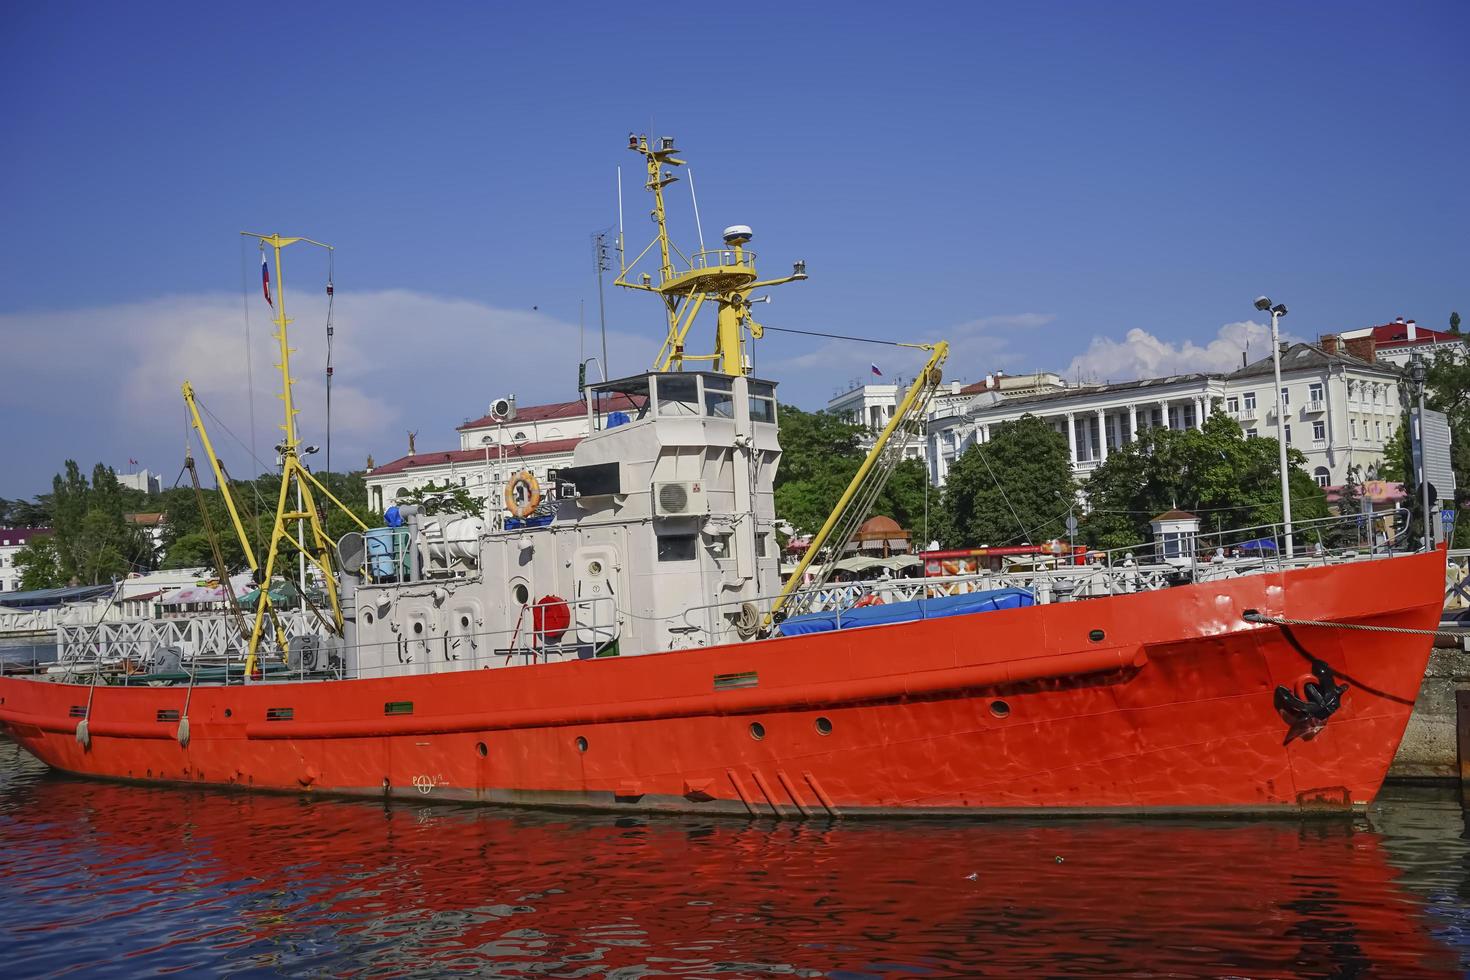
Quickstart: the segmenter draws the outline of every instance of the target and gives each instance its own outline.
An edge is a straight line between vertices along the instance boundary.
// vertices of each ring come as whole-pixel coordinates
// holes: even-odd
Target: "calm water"
[[[1443,796],[1399,797],[1378,805],[1369,822],[892,822],[831,825],[577,816],[115,786],[54,776],[0,739],[0,950],[6,977],[79,974],[340,975],[695,976],[1455,976],[1470,968],[1470,848],[1460,804]]]

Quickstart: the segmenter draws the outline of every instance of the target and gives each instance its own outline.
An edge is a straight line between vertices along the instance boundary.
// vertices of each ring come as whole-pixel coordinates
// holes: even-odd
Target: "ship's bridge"
[[[735,378],[715,372],[650,372],[589,386],[594,430],[608,429],[649,419],[692,418],[698,417],[770,424],[776,423],[775,383],[745,378]],[[742,410],[739,395],[743,386],[748,408]]]

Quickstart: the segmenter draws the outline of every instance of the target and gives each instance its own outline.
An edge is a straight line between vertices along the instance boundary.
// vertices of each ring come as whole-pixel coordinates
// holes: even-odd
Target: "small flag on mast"
[[[270,287],[269,269],[265,253],[261,251],[261,270],[263,294],[266,301],[273,309],[273,302]]]
[[[870,364],[871,371],[873,375],[879,377],[883,377],[883,374],[879,368],[875,363]]]

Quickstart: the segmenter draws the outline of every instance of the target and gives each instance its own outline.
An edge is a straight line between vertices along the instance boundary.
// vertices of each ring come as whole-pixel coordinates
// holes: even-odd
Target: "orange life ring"
[[[875,593],[871,592],[862,597],[855,603],[853,608],[858,608],[885,604],[884,600]]]
[[[506,485],[505,496],[505,508],[512,516],[523,519],[532,515],[541,502],[541,494],[536,476],[529,470],[522,470],[511,476]]]

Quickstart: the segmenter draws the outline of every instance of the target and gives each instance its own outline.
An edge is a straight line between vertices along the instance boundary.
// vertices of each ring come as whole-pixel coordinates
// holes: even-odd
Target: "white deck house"
[[[1197,429],[1213,409],[1225,410],[1250,435],[1275,437],[1278,424],[1271,359],[1265,357],[1229,374],[1191,374],[1112,384],[1092,385],[1024,397],[1002,398],[994,394],[979,395],[947,416],[932,416],[927,426],[931,481],[942,486],[955,459],[972,444],[988,442],[993,426],[1029,414],[1042,419],[1067,438],[1074,474],[1083,479],[1108,458],[1108,453],[1133,441],[1148,428]],[[1384,446],[1394,433],[1401,411],[1398,369],[1375,360],[1372,338],[1351,342],[1352,354],[1336,336],[1325,336],[1320,343],[1288,346],[1282,357],[1283,390],[1286,396],[1285,434],[1289,445],[1306,454],[1306,469],[1321,486],[1343,484],[1350,466],[1361,466],[1366,476],[1382,459]]]

